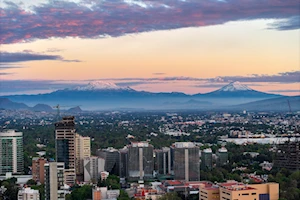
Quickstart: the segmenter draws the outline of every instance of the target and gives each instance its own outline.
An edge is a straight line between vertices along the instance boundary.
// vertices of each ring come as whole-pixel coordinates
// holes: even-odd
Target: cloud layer
[[[31,61],[52,60],[57,60],[65,62],[81,62],[78,60],[67,60],[63,59],[63,57],[56,55],[49,55],[37,53],[29,52],[25,51],[27,52],[0,52],[0,64],[3,63],[13,63]],[[9,66],[7,65],[3,67],[5,67],[9,68]],[[10,67],[13,68],[13,66]]]
[[[229,0],[225,1],[211,0],[153,0],[149,1],[145,0],[104,0],[100,1],[92,0],[76,0],[76,3],[72,1],[63,0],[50,3],[42,3],[30,8],[31,10],[26,9],[20,4],[17,5],[6,0],[0,10],[1,23],[0,40],[1,44],[15,43],[40,39],[45,39],[53,37],[58,37],[62,38],[67,37],[94,38],[110,36],[114,37],[126,34],[145,32],[159,30],[167,30],[186,27],[196,27],[221,24],[231,21],[241,20],[264,19],[292,19],[289,21],[276,24],[275,28],[281,30],[298,29],[299,25],[295,17],[299,15],[299,2],[295,0],[276,1],[272,0],[254,0],[250,1],[246,0]]]

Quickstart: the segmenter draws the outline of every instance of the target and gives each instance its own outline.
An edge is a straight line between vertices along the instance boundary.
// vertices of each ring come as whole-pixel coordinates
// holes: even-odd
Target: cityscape
[[[300,200],[300,53],[299,38],[300,22],[299,1],[251,0],[247,1],[235,0],[5,0],[0,3],[0,200]]]

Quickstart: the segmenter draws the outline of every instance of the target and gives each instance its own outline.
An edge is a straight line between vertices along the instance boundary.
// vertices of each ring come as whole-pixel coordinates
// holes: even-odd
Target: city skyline
[[[193,1],[176,0],[150,1],[121,0],[111,1],[95,1],[71,0],[46,2],[38,0],[29,2],[18,0],[12,0],[0,3],[1,15],[1,57],[0,61],[1,95],[23,93],[29,94],[50,92],[54,90],[67,88],[97,80],[115,83],[122,86],[129,86],[134,89],[155,92],[184,92],[190,94],[211,92],[233,81],[239,81],[256,90],[285,95],[300,95],[299,44],[299,17],[298,2],[290,0],[282,2],[264,1]]]

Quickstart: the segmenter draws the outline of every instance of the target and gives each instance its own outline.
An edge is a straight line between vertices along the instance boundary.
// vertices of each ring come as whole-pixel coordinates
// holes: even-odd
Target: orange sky
[[[281,31],[267,29],[267,25],[275,20],[256,20],[248,21],[232,22],[220,25],[196,28],[185,28],[169,31],[160,31],[129,35],[115,38],[84,39],[76,38],[57,38],[38,40],[32,42],[1,45],[1,51],[12,52],[18,52],[26,50],[30,50],[36,53],[43,53],[53,55],[59,55],[68,60],[78,59],[82,62],[42,61],[19,62],[14,64],[22,68],[14,68],[1,71],[13,74],[0,76],[2,80],[80,80],[111,78],[139,78],[160,77],[154,73],[163,73],[162,77],[181,76],[200,78],[214,78],[220,76],[247,76],[253,74],[263,75],[261,74],[273,75],[283,72],[300,71],[299,50],[299,30]],[[209,88],[193,87],[200,83],[176,81],[178,82],[162,82],[158,84],[148,84],[138,85],[132,87],[140,90],[159,91],[180,91],[188,93],[206,92],[217,89],[213,87]],[[263,91],[282,90],[300,90],[299,82],[290,84],[270,83],[262,83],[251,88]],[[289,96],[299,94],[300,92],[289,92]],[[49,52],[48,49],[57,49],[57,52]],[[207,84],[203,82],[199,84]]]

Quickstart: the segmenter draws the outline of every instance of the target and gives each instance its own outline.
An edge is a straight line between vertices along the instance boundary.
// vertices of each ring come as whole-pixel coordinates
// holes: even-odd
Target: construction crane
[[[57,109],[57,118],[61,117],[60,116],[60,108],[63,107],[73,107],[82,106],[80,105],[70,105],[68,106],[64,105],[62,106],[58,104],[52,107],[56,109]]]

